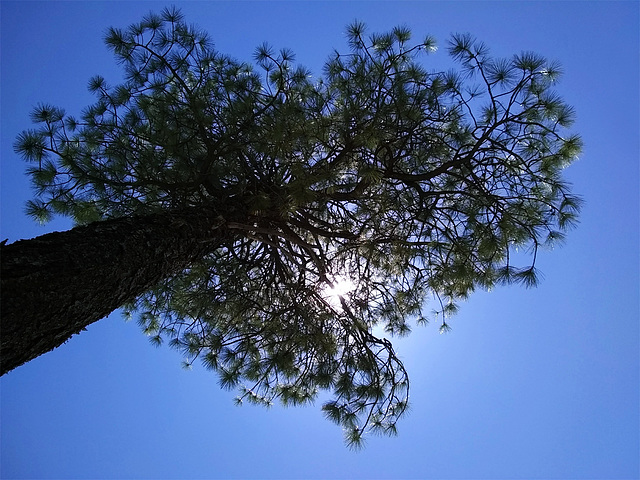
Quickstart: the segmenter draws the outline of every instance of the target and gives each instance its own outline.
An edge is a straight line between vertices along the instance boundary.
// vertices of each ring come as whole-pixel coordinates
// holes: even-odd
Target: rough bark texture
[[[30,360],[57,347],[92,323],[104,317],[124,304],[131,301],[163,279],[183,269],[196,259],[220,245],[228,235],[220,219],[214,212],[199,210],[184,210],[140,217],[122,218],[98,222],[63,232],[55,232],[29,240],[23,240],[0,247],[1,274],[0,375],[5,373]]]

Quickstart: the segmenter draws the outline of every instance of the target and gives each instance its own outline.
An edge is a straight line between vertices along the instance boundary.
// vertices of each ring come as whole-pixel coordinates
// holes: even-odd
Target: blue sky
[[[385,31],[398,24],[410,26],[418,40],[431,33],[443,45],[451,32],[469,32],[484,41],[498,57],[531,50],[563,63],[565,75],[557,90],[577,111],[575,130],[584,137],[585,153],[565,174],[586,202],[580,224],[561,249],[544,253],[538,261],[545,280],[534,290],[510,287],[473,295],[461,308],[448,335],[438,335],[436,325],[418,328],[396,346],[410,374],[412,410],[400,423],[398,438],[370,437],[365,450],[355,453],[344,447],[341,430],[324,419],[318,405],[302,408],[233,406],[234,393],[219,389],[215,375],[198,368],[182,371],[180,354],[167,348],[153,348],[134,322],[125,323],[117,313],[97,323],[64,345],[1,378],[1,478],[150,478],[459,478],[482,479],[548,478],[630,479],[639,477],[639,130],[639,2],[426,2],[176,2],[188,19],[209,32],[219,50],[247,61],[261,42],[294,49],[298,61],[317,73],[333,48],[345,49],[344,27],[357,17],[375,31]],[[31,194],[23,163],[11,148],[17,133],[30,127],[29,112],[37,102],[54,103],[74,115],[94,100],[86,89],[88,79],[98,73],[115,83],[121,78],[119,69],[101,40],[108,26],[127,26],[151,10],[162,10],[163,2],[1,2],[1,236],[12,241],[70,227],[63,218],[42,227],[25,217],[24,204]],[[429,69],[448,63],[444,47],[424,61]]]

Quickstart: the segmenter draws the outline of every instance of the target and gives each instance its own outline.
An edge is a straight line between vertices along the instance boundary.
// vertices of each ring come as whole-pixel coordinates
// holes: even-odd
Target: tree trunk
[[[131,301],[164,279],[182,270],[195,260],[218,247],[229,235],[228,230],[221,225],[225,222],[215,212],[200,209],[191,209],[144,216],[113,219],[74,228],[68,231],[51,233],[29,240],[23,240],[0,247],[1,279],[0,362],[0,376],[22,364],[57,347],[92,323],[106,316],[116,309]]]

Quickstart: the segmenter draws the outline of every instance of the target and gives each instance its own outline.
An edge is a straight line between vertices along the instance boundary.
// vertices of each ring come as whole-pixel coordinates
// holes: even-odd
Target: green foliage
[[[373,327],[380,324],[389,335],[407,335],[413,322],[425,325],[424,304],[433,296],[444,334],[459,302],[475,290],[508,283],[536,286],[539,276],[534,264],[538,248],[562,242],[565,230],[576,222],[580,203],[561,178],[561,171],[580,154],[581,138],[565,132],[575,113],[552,90],[561,68],[530,52],[507,59],[492,59],[486,46],[467,35],[453,35],[447,47],[459,70],[430,72],[419,56],[437,50],[433,37],[411,46],[411,32],[403,27],[368,36],[362,22],[347,27],[349,53],[333,53],[318,80],[294,62],[293,52],[258,46],[253,67],[215,51],[206,34],[186,24],[178,10],[165,9],[160,15],[152,14],[125,30],[110,28],[105,41],[125,70],[126,83],[112,87],[99,75],[90,80],[88,89],[98,97],[76,120],[53,106],[38,105],[31,118],[40,126],[17,137],[16,150],[33,163],[29,170],[37,194],[27,213],[43,222],[56,213],[71,216],[78,223],[187,207],[217,209],[230,236],[197,262],[140,297],[127,311],[137,311],[142,328],[155,345],[167,342],[184,353],[187,368],[199,357],[206,368],[216,371],[222,388],[241,389],[237,402],[295,405],[312,402],[320,390],[331,390],[335,396],[322,407],[327,418],[343,427],[348,445],[359,447],[366,432],[396,434],[396,421],[407,409],[409,379],[389,340],[372,335]],[[334,301],[325,294],[334,278],[351,277],[355,288]],[[531,264],[520,268],[511,264],[513,249],[531,253]]]

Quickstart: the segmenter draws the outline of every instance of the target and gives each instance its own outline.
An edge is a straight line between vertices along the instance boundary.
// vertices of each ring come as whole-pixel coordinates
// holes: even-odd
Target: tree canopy
[[[411,31],[400,26],[382,34],[369,34],[360,22],[348,26],[348,53],[333,52],[319,77],[295,63],[292,51],[258,46],[252,64],[239,62],[215,50],[206,33],[186,24],[179,10],[167,9],[125,29],[110,28],[105,41],[125,70],[125,83],[113,86],[97,75],[88,84],[98,99],[77,118],[52,105],[38,105],[31,118],[40,126],[19,136],[15,147],[28,161],[37,197],[27,205],[29,214],[43,222],[55,214],[69,215],[79,224],[142,215],[198,209],[217,212],[216,226],[230,235],[179,273],[167,277],[124,309],[136,317],[155,345],[166,342],[184,352],[187,367],[197,359],[216,372],[224,388],[240,388],[238,402],[301,404],[313,401],[321,390],[333,391],[333,398],[322,406],[328,418],[344,427],[348,444],[358,446],[364,432],[395,433],[397,419],[407,410],[409,378],[392,345],[391,336],[408,334],[412,325],[437,320],[444,332],[458,302],[476,289],[517,282],[531,287],[537,283],[537,250],[557,244],[575,221],[580,202],[562,178],[562,171],[580,153],[580,137],[567,132],[575,114],[552,89],[562,71],[558,65],[530,52],[503,59],[492,58],[486,46],[468,35],[452,35],[446,47],[457,68],[446,72],[428,70],[422,57],[437,50],[434,38],[412,43]],[[521,267],[512,263],[514,249],[528,253],[529,262]],[[382,326],[388,335],[374,336],[373,326]]]

